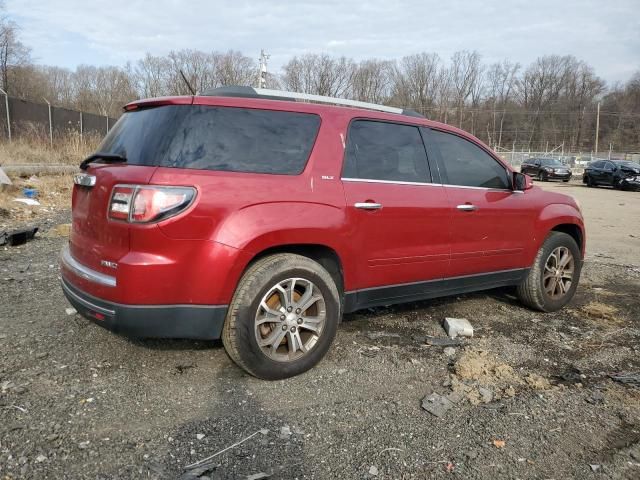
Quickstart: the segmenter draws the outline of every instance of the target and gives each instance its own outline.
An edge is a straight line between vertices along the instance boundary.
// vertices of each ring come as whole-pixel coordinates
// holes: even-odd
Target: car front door
[[[614,175],[616,170],[616,166],[613,162],[605,161],[604,166],[602,170],[602,183],[609,185],[614,185]]]
[[[449,206],[441,184],[433,184],[420,129],[416,126],[361,119],[352,121],[348,129],[342,179],[346,199],[348,222],[352,227],[351,239],[357,264],[355,283],[359,290],[367,289],[366,295],[392,299],[408,295],[409,291],[401,287],[395,288],[389,286],[444,278],[447,272],[449,260]],[[360,304],[375,303],[360,299]]]
[[[449,276],[455,277],[526,268],[525,251],[533,237],[534,208],[526,193],[514,192],[511,187],[510,173],[504,165],[478,144],[455,134],[431,129],[425,136],[430,157],[435,155],[451,212],[451,258]]]

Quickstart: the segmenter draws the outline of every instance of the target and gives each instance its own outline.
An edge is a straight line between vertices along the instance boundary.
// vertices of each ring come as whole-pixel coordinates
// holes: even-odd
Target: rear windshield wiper
[[[127,161],[127,159],[125,156],[118,154],[100,152],[96,152],[83,160],[80,165],[80,170],[86,170],[89,164],[97,160],[103,161],[107,163],[123,163]]]

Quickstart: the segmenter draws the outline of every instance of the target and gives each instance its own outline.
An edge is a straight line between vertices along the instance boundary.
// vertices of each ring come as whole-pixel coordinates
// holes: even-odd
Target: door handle
[[[473,211],[477,210],[477,207],[475,205],[469,204],[462,204],[455,207],[459,210],[464,211]]]
[[[355,208],[366,210],[378,210],[382,208],[382,204],[373,202],[359,202],[354,204]]]

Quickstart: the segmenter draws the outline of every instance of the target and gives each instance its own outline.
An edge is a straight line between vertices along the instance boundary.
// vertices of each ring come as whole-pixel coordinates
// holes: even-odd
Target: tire
[[[568,234],[552,231],[548,236],[538,252],[534,262],[526,278],[517,288],[517,295],[522,303],[530,308],[545,312],[557,311],[567,304],[573,297],[579,281],[582,265],[581,252],[574,239]],[[565,288],[562,294],[562,287],[558,286],[559,296],[552,295],[547,290],[556,276],[552,274],[553,268],[547,269],[548,262],[554,262],[551,258],[552,253],[557,253],[559,248],[560,252],[569,251],[572,257],[572,276],[568,286],[564,275],[560,278]],[[545,279],[546,274],[551,278]]]
[[[568,183],[569,181],[569,179],[565,179],[564,178],[563,183]]]
[[[537,180],[543,182],[541,181],[546,181],[544,174],[540,171],[537,176]]]
[[[623,189],[622,184],[622,180],[619,178],[617,178],[613,180],[612,184],[613,188],[617,190],[621,190]]]
[[[259,260],[248,268],[238,284],[228,311],[222,333],[222,340],[228,355],[237,365],[255,377],[267,380],[278,380],[301,374],[316,365],[326,354],[335,336],[342,314],[341,296],[331,275],[318,263],[304,256],[293,254],[275,254]],[[305,302],[311,301],[319,294],[322,298],[303,311],[295,312],[296,301]],[[265,342],[271,338],[275,347],[266,345],[260,346],[258,337]],[[287,293],[293,290],[297,300],[293,302]],[[311,296],[309,301],[304,300],[308,287]],[[306,328],[321,328],[317,334]],[[322,324],[318,323],[323,312],[324,318]],[[305,353],[302,349],[303,344],[308,349]],[[287,305],[293,307],[288,314]],[[315,316],[308,314],[313,308]],[[259,320],[265,323],[258,327]]]
[[[586,177],[586,182],[585,182],[587,187],[595,187],[595,184],[591,178],[590,174],[589,176],[588,174]]]

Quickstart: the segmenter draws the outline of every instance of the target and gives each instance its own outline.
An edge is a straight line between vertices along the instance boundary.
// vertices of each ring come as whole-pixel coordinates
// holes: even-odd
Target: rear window
[[[121,117],[100,146],[98,151],[125,155],[128,164],[209,170],[294,175],[303,171],[315,140],[320,123],[320,117],[312,114],[226,107],[216,107],[196,105],[170,105],[128,112]]]

